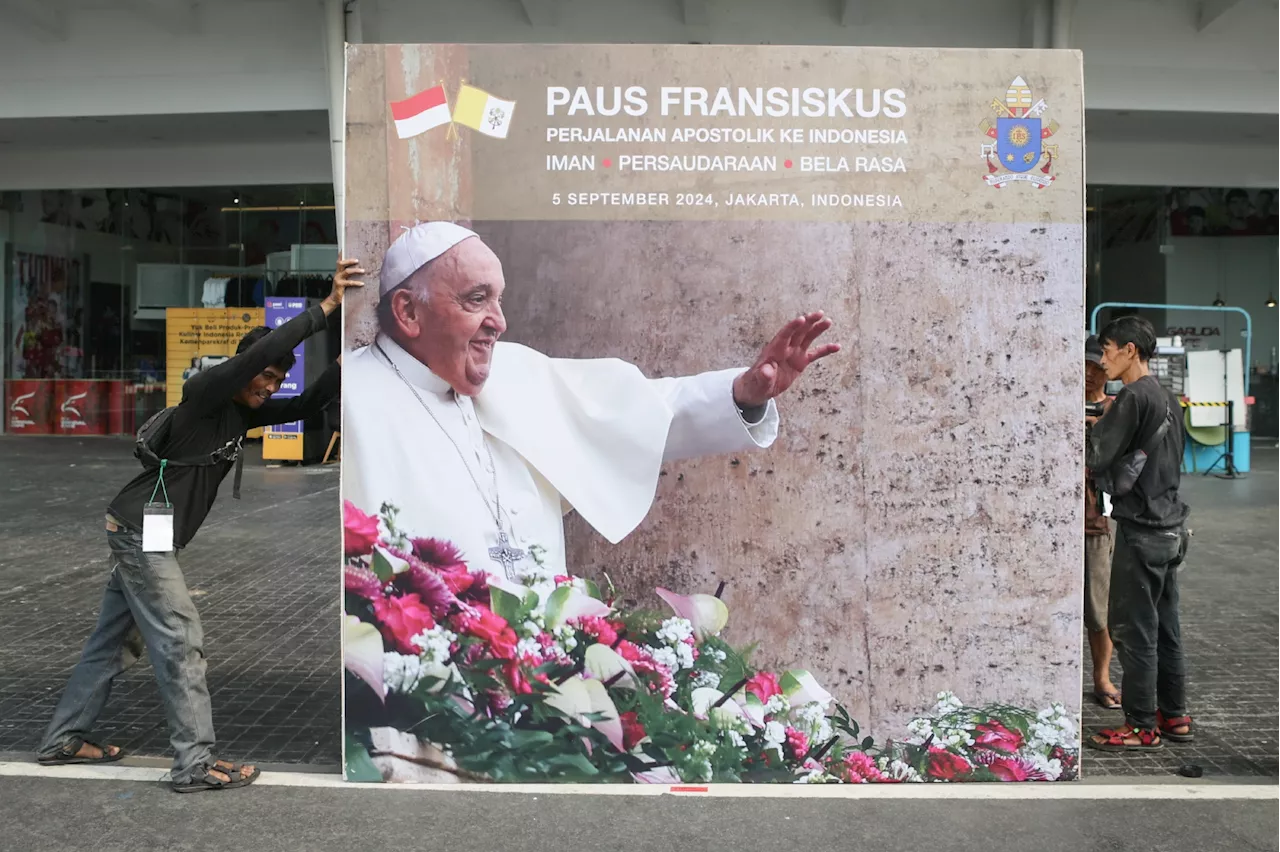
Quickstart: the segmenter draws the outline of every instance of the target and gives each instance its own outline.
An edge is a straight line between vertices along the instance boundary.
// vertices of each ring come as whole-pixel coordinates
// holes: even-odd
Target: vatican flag
[[[463,84],[458,92],[453,112],[453,121],[493,137],[500,138],[507,138],[515,105],[514,101],[502,100],[478,88]]]

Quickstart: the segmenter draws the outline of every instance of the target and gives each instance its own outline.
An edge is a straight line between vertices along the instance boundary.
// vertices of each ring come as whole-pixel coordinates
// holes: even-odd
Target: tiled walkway
[[[210,685],[221,752],[233,758],[337,768],[340,751],[340,682],[337,560],[339,544],[338,466],[269,469],[253,462],[247,465],[242,501],[225,494],[181,560],[204,620]],[[1184,488],[1194,509],[1192,551],[1183,578],[1183,631],[1190,657],[1192,709],[1200,728],[1195,745],[1172,746],[1155,756],[1085,755],[1085,776],[1169,774],[1188,761],[1200,764],[1207,776],[1277,776],[1277,502],[1276,453],[1258,448],[1251,478],[1235,482],[1188,476]],[[106,501],[136,469],[128,441],[0,438],[0,472],[7,488],[0,495],[0,753],[30,754],[95,618],[107,566],[100,521]],[[100,727],[136,754],[162,756],[168,754],[166,727],[149,666],[143,663],[119,681]],[[1086,732],[1120,720],[1086,700]]]
[[[337,561],[339,557],[338,466],[265,468],[253,460],[246,463],[242,501],[231,500],[229,483],[202,530],[180,559],[204,622],[209,683],[220,750],[226,756],[272,763],[339,765],[340,672]],[[31,752],[95,620],[107,568],[101,518],[107,501],[137,469],[129,441],[0,438],[4,478],[18,487],[0,497],[0,752]],[[165,721],[149,664],[143,662],[118,681],[100,727],[136,755],[169,754]]]

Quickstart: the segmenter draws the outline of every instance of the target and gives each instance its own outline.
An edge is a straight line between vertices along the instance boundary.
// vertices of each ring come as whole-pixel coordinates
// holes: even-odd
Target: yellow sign
[[[272,460],[303,461],[303,434],[295,432],[291,433],[277,431],[278,427],[266,427],[263,446],[263,458]]]
[[[265,312],[263,308],[168,308],[166,312],[166,406],[176,405],[181,401],[183,384],[198,359],[213,356],[232,357],[241,338],[253,328],[265,325]],[[262,435],[262,429],[254,429],[247,435],[253,439]]]

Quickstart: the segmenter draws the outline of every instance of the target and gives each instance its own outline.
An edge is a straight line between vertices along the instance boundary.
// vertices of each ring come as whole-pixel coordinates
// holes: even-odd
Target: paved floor
[[[828,799],[755,799],[534,795],[355,788],[334,789],[259,786],[209,795],[178,796],[153,783],[0,778],[0,799],[6,803],[5,847],[33,852],[117,852],[203,850],[237,846],[258,850],[447,849],[451,852],[581,852],[705,848],[839,852],[851,849],[934,849],[993,852],[1119,850],[1138,852],[1270,852],[1277,849],[1276,800],[1101,799],[1048,801]]]
[[[262,763],[337,767],[340,752],[337,581],[331,566],[339,546],[336,467],[268,468],[249,463],[241,502],[224,496],[182,561],[204,617],[216,724],[224,754],[251,757]],[[1191,697],[1200,732],[1194,745],[1170,747],[1163,754],[1139,757],[1085,754],[1086,776],[1169,775],[1185,762],[1201,764],[1207,777],[1277,777],[1277,461],[1274,449],[1255,447],[1253,474],[1236,482],[1188,476],[1185,487],[1196,533],[1183,579],[1183,626],[1191,662]],[[8,490],[0,494],[0,754],[26,756],[32,749],[95,618],[105,571],[105,549],[98,520],[107,501],[136,468],[127,440],[0,438],[0,472]],[[101,726],[136,754],[163,756],[168,752],[164,722],[149,667],[143,664],[120,680]],[[1118,719],[1086,701],[1085,728],[1102,727]]]
[[[180,559],[204,621],[209,684],[220,747],[228,756],[252,755],[261,762],[330,765],[336,770],[340,757],[340,659],[337,610],[339,582],[333,566],[339,557],[338,465],[266,469],[258,459],[246,463],[241,501],[231,499],[229,485],[197,537]],[[96,617],[107,568],[101,518],[111,497],[137,470],[130,441],[16,438],[0,439],[0,472],[11,490],[0,496],[0,752],[29,753],[36,743]],[[169,754],[165,722],[149,664],[142,663],[118,681],[101,726],[119,743],[137,754]]]
[[[1277,610],[1278,581],[1277,528],[1277,454],[1273,445],[1254,444],[1252,459],[1253,469],[1247,478],[1230,481],[1201,476],[1184,476],[1182,491],[1193,512],[1188,525],[1194,533],[1180,581],[1182,633],[1188,658],[1190,709],[1197,725],[1196,743],[1180,745],[1168,743],[1163,752],[1136,756],[1086,752],[1084,767],[1087,775],[1156,775],[1174,772],[1184,763],[1197,763],[1207,776],[1279,776],[1277,729],[1278,697]],[[1104,711],[1086,693],[1084,721],[1088,733],[1121,721],[1121,713]],[[1084,684],[1092,685],[1092,669],[1086,650]],[[1119,686],[1122,673],[1113,659],[1112,679]]]

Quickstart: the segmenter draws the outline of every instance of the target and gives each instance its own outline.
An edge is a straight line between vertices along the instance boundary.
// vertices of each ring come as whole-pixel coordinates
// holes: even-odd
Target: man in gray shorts
[[[1091,653],[1095,700],[1105,709],[1121,709],[1121,694],[1110,680],[1109,669],[1114,648],[1107,627],[1112,558],[1115,545],[1114,522],[1109,518],[1110,508],[1107,496],[1096,489],[1090,471],[1085,472],[1085,551],[1084,616]],[[1096,336],[1089,336],[1085,346],[1085,403],[1109,408],[1111,401],[1105,392],[1107,377],[1101,365],[1102,349]]]

